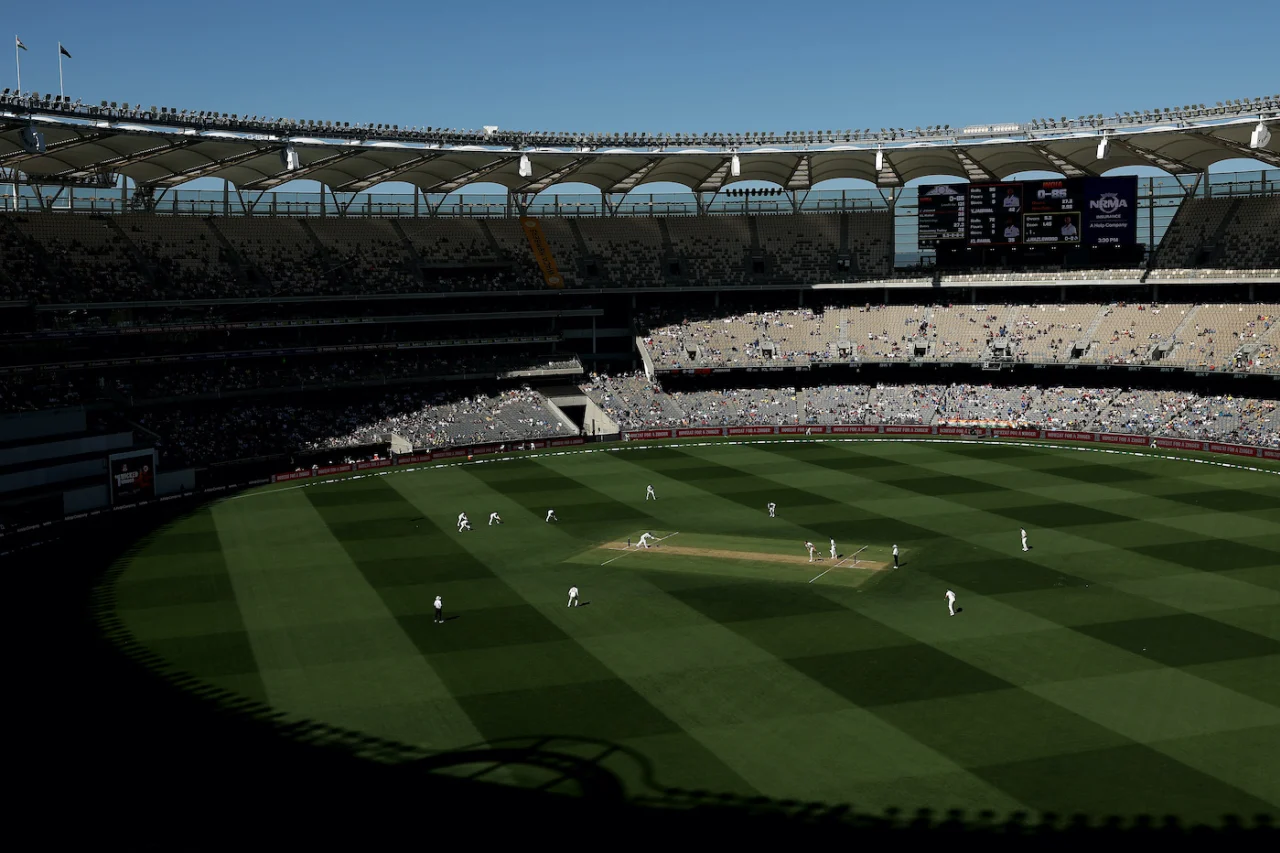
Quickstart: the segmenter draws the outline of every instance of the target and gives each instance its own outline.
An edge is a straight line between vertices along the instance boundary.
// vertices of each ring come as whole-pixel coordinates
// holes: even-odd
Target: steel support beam
[[[647,175],[661,160],[661,158],[652,158],[645,165],[637,169],[620,181],[614,184],[609,190],[610,193],[616,193],[625,194],[629,192],[639,185]]]
[[[126,155],[120,155],[100,161],[87,168],[74,168],[46,176],[52,178],[81,178],[105,172],[117,171],[121,168],[146,161],[157,156],[191,147],[207,140],[199,138],[183,138],[169,144]]]
[[[999,177],[967,154],[963,149],[956,148],[952,149],[957,160],[965,171],[968,178],[971,182],[991,182],[998,181]]]
[[[273,153],[283,149],[285,145],[281,144],[272,144],[246,152],[217,160],[177,172],[170,176],[151,182],[154,186],[173,186],[213,174],[223,169]]]
[[[439,157],[446,152],[438,151],[433,151],[429,153],[416,157],[395,166],[386,167],[368,175],[364,178],[356,179],[334,187],[334,191],[349,192],[361,192],[379,184],[393,179],[421,165]]]
[[[1065,176],[1071,178],[1091,176],[1097,176],[1098,173],[1070,159],[1057,154],[1042,145],[1031,144],[1027,147],[1034,151]]]
[[[577,171],[593,158],[589,157],[580,157],[539,179],[533,180],[515,189],[515,193],[531,193],[536,194],[544,191],[551,186],[563,180]]]
[[[788,190],[807,190],[811,187],[810,170],[810,155],[803,154],[797,158],[797,162],[790,175],[784,184],[784,188]]]
[[[46,150],[43,154],[37,153],[30,153],[23,150],[0,154],[0,164],[9,165],[26,161],[34,158],[56,156],[60,153],[82,146],[99,142],[114,135],[110,133],[93,133],[46,145]]]
[[[267,190],[291,181],[304,178],[310,174],[361,154],[366,153],[363,149],[343,151],[323,157],[306,165],[294,170],[283,170],[275,174],[243,184],[243,189],[252,191]]]
[[[1220,147],[1237,155],[1242,158],[1259,160],[1273,167],[1280,168],[1280,155],[1265,149],[1254,149],[1244,144],[1218,137],[1210,133],[1202,133],[1201,136]]]
[[[490,174],[513,162],[518,161],[518,155],[508,155],[492,161],[484,166],[470,171],[456,178],[438,183],[431,186],[422,188],[423,193],[451,193],[464,186]]]
[[[903,182],[891,159],[890,151],[880,151],[883,155],[882,166],[877,176],[876,183],[878,187],[895,187],[902,186]]]
[[[717,193],[722,187],[729,172],[731,163],[731,157],[725,157],[721,162],[719,166],[704,178],[695,189],[695,192],[700,194],[706,192]]]
[[[1126,139],[1113,136],[1110,138],[1110,143],[1146,160],[1151,164],[1171,174],[1185,174],[1199,171],[1198,169],[1174,158],[1165,156]]]

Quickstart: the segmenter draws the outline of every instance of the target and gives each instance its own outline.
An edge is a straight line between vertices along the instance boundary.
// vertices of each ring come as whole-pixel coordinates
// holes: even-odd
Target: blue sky
[[[74,58],[64,61],[67,94],[92,103],[102,99],[260,115],[474,128],[486,125],[533,130],[702,132],[969,124],[1142,109],[1265,95],[1280,87],[1280,65],[1258,36],[1280,32],[1280,3],[1217,3],[1209,14],[1203,3],[1076,0],[1068,4],[1026,2],[742,2],[731,4],[654,0],[641,4],[562,2],[329,2],[283,3],[230,1],[211,3],[50,0],[9,4],[4,19],[30,49],[21,56],[24,89],[58,92],[57,42],[62,41]],[[16,84],[12,58],[3,85]]]

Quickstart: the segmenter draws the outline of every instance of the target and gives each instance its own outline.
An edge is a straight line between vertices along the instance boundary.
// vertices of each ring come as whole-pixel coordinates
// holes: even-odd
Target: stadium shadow
[[[276,709],[178,672],[138,643],[113,617],[109,565],[136,546],[138,530],[103,530],[99,538],[79,538],[5,563],[10,576],[33,575],[49,585],[35,601],[48,603],[44,630],[61,641],[39,644],[31,654],[50,653],[43,670],[58,677],[15,693],[43,710],[29,734],[44,745],[41,758],[22,776],[27,797],[12,803],[29,821],[76,811],[76,826],[96,838],[105,826],[132,839],[170,843],[189,849],[214,848],[250,836],[332,844],[342,837],[367,842],[378,835],[530,839],[530,831],[608,832],[624,842],[693,837],[761,843],[843,840],[900,842],[961,840],[990,845],[1136,843],[1205,845],[1225,841],[1235,848],[1276,841],[1272,816],[1227,816],[1219,827],[1185,826],[1176,816],[1010,815],[898,808],[872,815],[847,805],[752,797],[663,785],[644,756],[622,745],[570,736],[549,735],[477,744],[458,750],[433,752],[314,721],[290,719]],[[505,775],[525,784],[487,781]]]

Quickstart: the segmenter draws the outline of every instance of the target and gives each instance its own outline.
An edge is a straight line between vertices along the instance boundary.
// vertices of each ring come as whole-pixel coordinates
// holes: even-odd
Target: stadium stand
[[[1214,370],[1236,367],[1256,372],[1269,372],[1270,360],[1248,357],[1261,346],[1280,313],[1280,304],[1216,305],[1138,303],[1031,305],[864,306],[856,309],[827,307],[821,314],[802,309],[684,320],[674,324],[659,314],[651,315],[643,343],[657,369],[827,362],[908,360],[978,362],[1001,358],[1030,363],[1161,365]]]

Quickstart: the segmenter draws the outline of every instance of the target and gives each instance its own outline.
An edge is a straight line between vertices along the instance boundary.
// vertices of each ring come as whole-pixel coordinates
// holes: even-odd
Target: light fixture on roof
[[[1100,140],[1097,148],[1096,159],[1100,161],[1107,159],[1108,155],[1109,141],[1108,137],[1104,135]]]
[[[741,174],[741,163],[738,155],[734,154],[731,159],[730,166],[730,172],[732,177],[739,177]]]
[[[875,166],[877,172],[883,171],[884,165],[884,153],[882,149],[876,149]]]
[[[1271,142],[1271,134],[1269,128],[1261,120],[1252,132],[1250,140],[1250,149],[1256,149],[1265,148]]]
[[[532,167],[530,159],[526,154],[522,154],[519,161],[519,167],[518,172],[520,177],[525,178],[530,178],[532,175]]]

